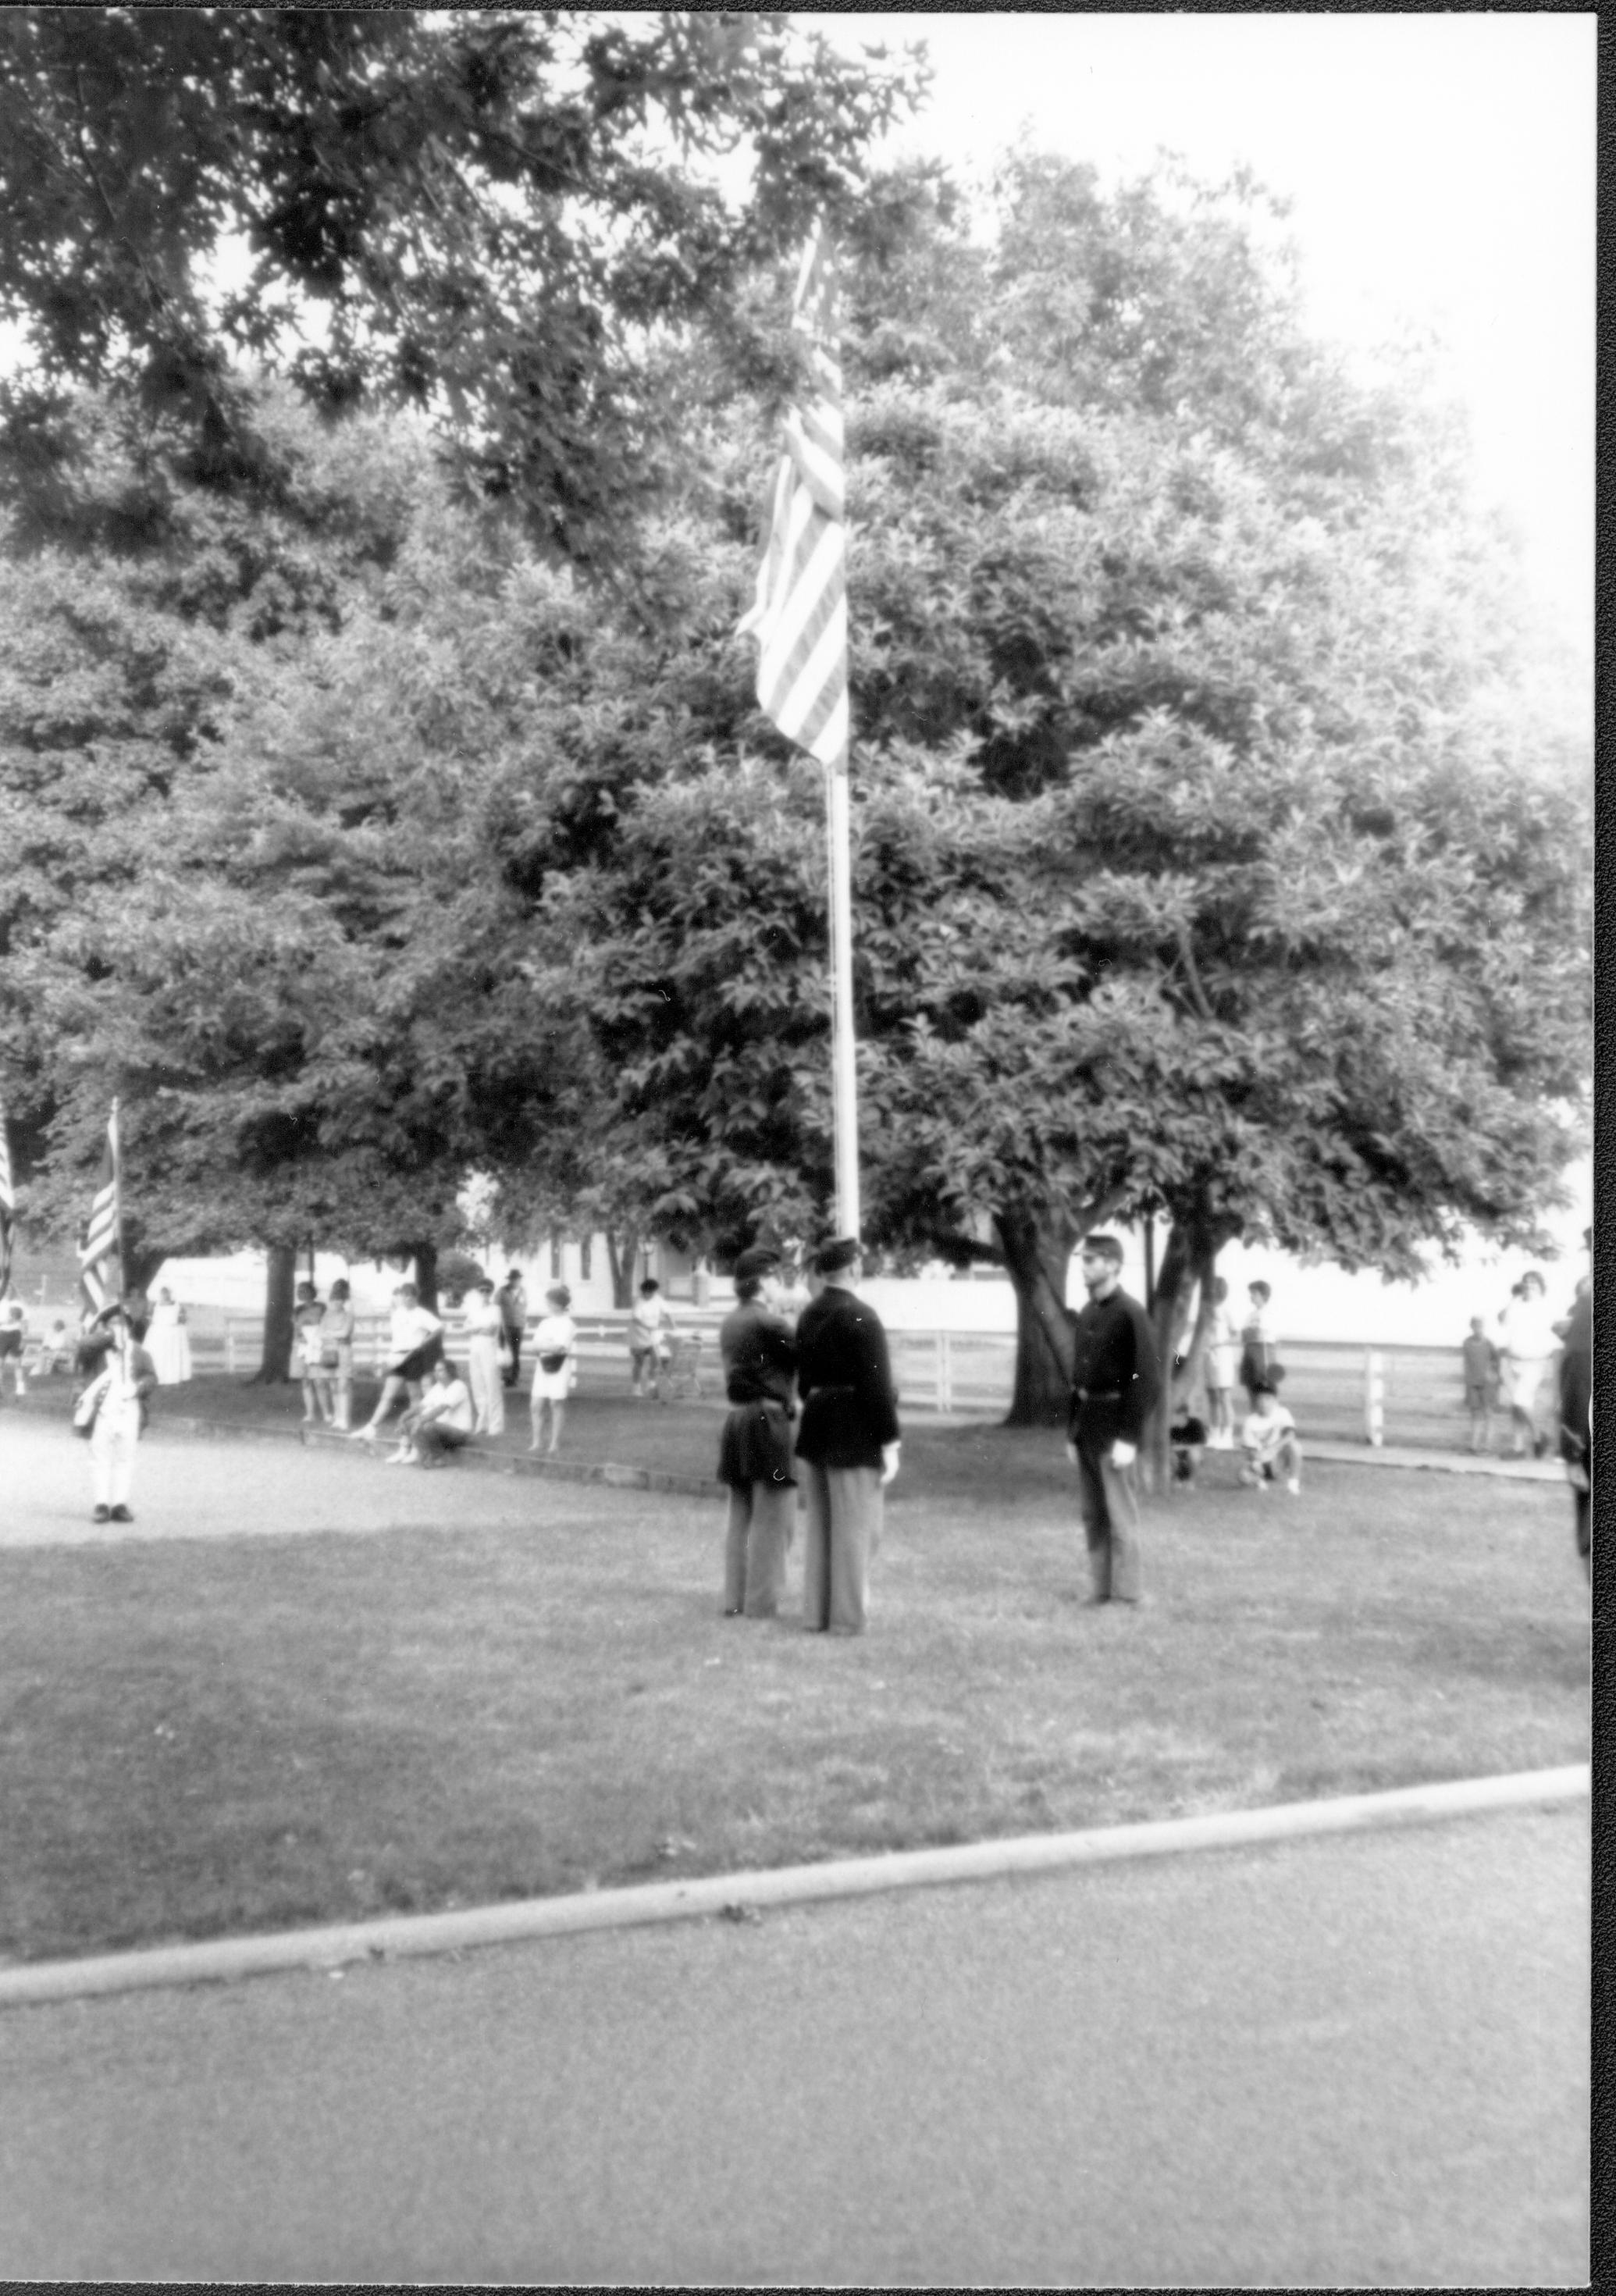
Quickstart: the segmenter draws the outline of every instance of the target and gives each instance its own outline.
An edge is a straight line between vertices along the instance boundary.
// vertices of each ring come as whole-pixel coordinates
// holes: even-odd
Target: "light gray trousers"
[[[866,1623],[869,1566],[879,1546],[882,1521],[883,1489],[880,1470],[862,1467],[841,1469],[820,1466],[799,1458],[796,1470],[802,1485],[806,1506],[804,1567],[804,1625],[810,1631],[862,1632]]]

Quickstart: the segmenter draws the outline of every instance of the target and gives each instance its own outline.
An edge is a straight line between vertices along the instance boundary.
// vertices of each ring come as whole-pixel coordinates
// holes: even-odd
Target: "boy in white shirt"
[[[658,1280],[648,1276],[639,1285],[639,1295],[631,1310],[628,1330],[632,1385],[636,1400],[648,1399],[652,1386],[659,1382],[660,1371],[668,1357],[669,1340],[676,1334],[672,1316],[661,1295]]]
[[[1245,1460],[1239,1480],[1264,1491],[1277,1476],[1283,1475],[1287,1491],[1294,1496],[1300,1492],[1300,1447],[1292,1414],[1280,1403],[1275,1388],[1267,1382],[1259,1382],[1252,1390],[1252,1409],[1241,1431]]]

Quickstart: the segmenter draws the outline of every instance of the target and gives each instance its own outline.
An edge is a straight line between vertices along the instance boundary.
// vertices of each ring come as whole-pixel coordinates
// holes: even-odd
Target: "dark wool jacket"
[[[742,1302],[723,1320],[718,1337],[721,1357],[726,1374],[727,1398],[733,1406],[772,1398],[788,1406],[792,1400],[796,1365],[796,1347],[790,1326],[783,1318],[755,1300]]]
[[[899,1439],[900,1431],[886,1338],[878,1315],[849,1291],[833,1285],[804,1309],[797,1325],[798,1379],[803,1406],[796,1447],[798,1456],[823,1466],[881,1468],[882,1446]]]
[[[1082,1448],[1099,1452],[1118,1438],[1136,1446],[1161,1390],[1154,1333],[1144,1308],[1119,1289],[1103,1301],[1090,1300],[1078,1316],[1074,1338],[1072,1393],[1068,1428],[1069,1439]]]

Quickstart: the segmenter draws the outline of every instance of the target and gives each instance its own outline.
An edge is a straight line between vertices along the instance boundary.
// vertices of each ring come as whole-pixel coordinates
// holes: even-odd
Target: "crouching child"
[[[1244,1457],[1239,1480],[1264,1491],[1275,1480],[1283,1480],[1287,1491],[1295,1496],[1300,1489],[1301,1447],[1292,1413],[1281,1404],[1272,1380],[1262,1380],[1252,1390],[1252,1408],[1241,1431]]]

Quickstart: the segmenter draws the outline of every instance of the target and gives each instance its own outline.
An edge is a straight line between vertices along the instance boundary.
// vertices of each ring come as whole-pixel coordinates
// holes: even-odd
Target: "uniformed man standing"
[[[720,1327],[719,1344],[730,1409],[721,1438],[718,1478],[729,1490],[725,1567],[724,1616],[776,1617],[784,1588],[796,1496],[792,1435],[796,1349],[792,1330],[781,1311],[777,1252],[764,1245],[742,1250],[733,1269],[737,1304]]]
[[[878,1315],[856,1295],[861,1261],[857,1241],[843,1238],[822,1248],[816,1261],[824,1288],[804,1309],[797,1324],[798,1378],[803,1412],[795,1452],[805,1505],[804,1622],[808,1630],[857,1634],[865,1628],[869,1568],[882,1529],[883,1486],[898,1473],[900,1431],[886,1338]]]
[[[1089,1300],[1077,1319],[1067,1452],[1079,1472],[1080,1505],[1091,1567],[1094,1603],[1138,1601],[1141,1589],[1136,1458],[1146,1422],[1161,1391],[1154,1334],[1144,1309],[1120,1289],[1121,1244],[1110,1234],[1091,1234],[1084,1240],[1079,1267]]]

